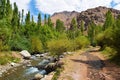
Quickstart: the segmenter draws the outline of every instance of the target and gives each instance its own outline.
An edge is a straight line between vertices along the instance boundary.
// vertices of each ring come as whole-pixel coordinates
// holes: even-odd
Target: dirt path
[[[63,59],[63,60],[65,63],[64,67],[64,71],[62,72],[61,73],[61,74],[58,80],[120,80],[120,68],[117,66],[111,63],[103,57],[100,53],[101,52],[96,51],[99,49],[97,48],[91,48],[93,49],[89,49],[83,52],[83,51],[78,52],[72,55],[70,55]]]

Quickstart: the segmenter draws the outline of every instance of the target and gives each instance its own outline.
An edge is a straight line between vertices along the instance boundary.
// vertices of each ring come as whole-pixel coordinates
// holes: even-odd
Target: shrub
[[[88,46],[90,43],[87,37],[83,36],[80,36],[76,38],[75,39],[74,43],[75,41],[74,45],[75,43],[75,48],[78,49],[84,48]]]
[[[57,40],[52,40],[47,42],[47,46],[49,51],[51,52],[53,56],[59,56],[64,52],[66,52],[69,47],[69,43],[70,43],[68,39],[61,39]]]
[[[31,51],[34,53],[38,53],[43,52],[42,43],[39,38],[40,37],[32,36],[31,39]]]
[[[15,38],[11,39],[8,44],[9,44],[9,45],[11,49],[11,50],[15,51],[28,50],[30,51],[30,45],[31,47],[29,39],[26,38],[26,37],[18,35],[16,35]]]
[[[105,48],[102,52],[103,54],[110,58],[114,57],[116,55],[117,51],[113,48],[109,47],[105,47]]]
[[[4,42],[0,40],[0,51],[8,51],[9,50],[9,46],[8,45],[4,45],[3,43]]]

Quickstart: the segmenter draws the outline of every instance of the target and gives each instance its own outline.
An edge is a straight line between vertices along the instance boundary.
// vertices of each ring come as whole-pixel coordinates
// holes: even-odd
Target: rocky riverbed
[[[30,56],[25,55],[27,56],[23,56],[23,57],[19,63],[14,63],[12,62],[7,64],[3,66],[0,66],[0,80],[8,80],[6,79],[13,80],[19,80],[17,79],[22,80],[35,80],[36,76],[37,78],[39,77],[40,79],[40,76],[42,80],[51,80],[51,79],[54,74],[54,70],[58,68],[56,67],[59,67],[64,64],[58,60],[57,59],[47,55],[49,54],[47,53],[43,53],[45,54],[39,54],[31,55],[27,54]]]

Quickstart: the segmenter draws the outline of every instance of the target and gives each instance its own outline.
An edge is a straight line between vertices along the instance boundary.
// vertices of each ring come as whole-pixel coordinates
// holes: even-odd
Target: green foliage
[[[10,62],[15,62],[16,63],[20,61],[20,59],[12,56],[13,55],[9,52],[0,52],[0,65],[2,65],[6,64]]]
[[[57,40],[52,40],[47,42],[47,46],[49,51],[50,51],[53,56],[58,56],[58,57],[64,52],[66,52],[69,47],[69,40],[67,39],[61,39]]]
[[[77,23],[75,18],[73,18],[71,22],[70,29],[72,30],[76,30],[77,28]]]
[[[103,26],[103,30],[107,29],[109,27],[114,27],[114,25],[115,21],[113,16],[110,10],[106,13],[106,18],[105,22]]]
[[[31,44],[30,46],[30,40],[23,36],[17,35],[15,35],[13,39],[10,40],[8,44],[11,48],[11,50],[16,51],[27,50],[31,51],[30,48]]]
[[[84,21],[82,19],[81,23],[81,27],[80,27],[82,35],[84,34]]]
[[[95,34],[95,28],[96,26],[94,22],[93,21],[89,24],[88,29],[88,36],[90,40],[92,46],[95,46],[96,45],[95,40],[95,36],[96,32]]]
[[[60,21],[62,20],[57,19],[56,22],[56,31],[61,32],[64,30],[65,30],[64,22]]]
[[[41,14],[39,12],[38,17],[38,21],[37,24],[39,28],[41,25]]]
[[[31,39],[31,49],[32,53],[38,53],[43,52],[42,43],[39,38],[40,37],[34,36],[32,36]]]
[[[109,58],[111,58],[116,55],[117,51],[113,48],[109,47],[105,47],[105,49],[101,52]]]
[[[80,37],[75,38],[75,47],[77,50],[83,48],[84,48],[90,45],[90,43],[87,37],[83,36],[78,36]]]
[[[64,70],[59,68],[58,68],[52,78],[52,80],[57,80],[60,75],[60,73]]]

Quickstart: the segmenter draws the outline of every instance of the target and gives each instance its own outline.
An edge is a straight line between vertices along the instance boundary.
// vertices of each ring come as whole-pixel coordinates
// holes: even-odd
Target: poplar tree
[[[51,20],[50,16],[49,14],[47,23],[49,27],[53,27],[53,24]]]
[[[103,30],[105,30],[109,27],[114,27],[114,25],[115,21],[113,16],[110,10],[106,13],[106,18],[105,22],[103,26]]]
[[[38,15],[38,19],[37,24],[39,28],[41,25],[41,14],[39,13]]]
[[[56,21],[56,31],[61,32],[64,30],[65,30],[64,22],[58,19]]]
[[[6,7],[6,16],[8,20],[11,20],[12,16],[12,5],[10,4],[10,0],[7,0]]]
[[[17,21],[19,21],[19,17],[18,8],[15,2],[14,5],[12,20],[11,23],[13,28],[16,33],[17,31],[17,30],[19,22]]]
[[[26,15],[25,24],[28,25],[30,24],[30,11],[28,11],[28,13]]]
[[[47,15],[45,13],[44,18],[44,24],[47,24]]]
[[[22,15],[21,20],[21,24],[23,24],[24,13],[24,9],[22,9]]]
[[[84,21],[82,19],[81,23],[81,27],[80,28],[82,35],[84,34]]]

